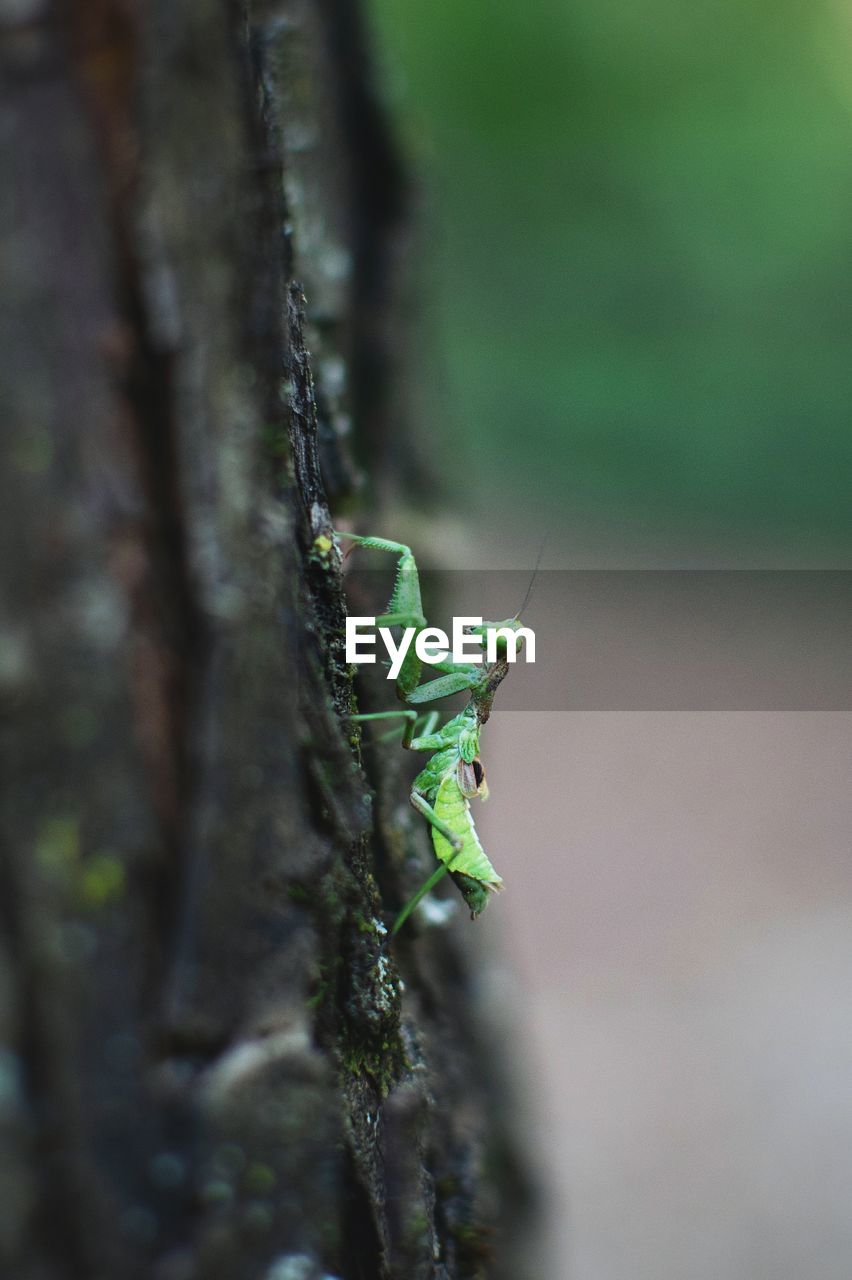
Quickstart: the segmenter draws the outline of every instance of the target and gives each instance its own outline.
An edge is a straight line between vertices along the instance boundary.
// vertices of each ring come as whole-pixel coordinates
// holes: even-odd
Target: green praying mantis
[[[352,721],[404,720],[402,747],[431,756],[412,784],[410,803],[428,822],[439,865],[397,915],[391,931],[395,935],[422,899],[449,872],[475,918],[486,908],[492,894],[504,885],[481,845],[470,810],[471,799],[488,797],[485,770],[479,754],[481,728],[490,717],[495,692],[509,670],[506,630],[517,633],[517,646],[525,639],[519,617],[529,599],[532,582],[523,607],[514,618],[465,628],[468,635],[477,636],[484,651],[489,631],[496,633],[496,660],[484,665],[443,660],[432,664],[442,674],[421,683],[422,663],[414,644],[408,648],[396,678],[396,692],[406,708],[353,715]],[[362,547],[392,553],[398,557],[396,581],[386,612],[375,619],[376,627],[411,627],[417,637],[428,628],[421,600],[419,573],[410,547],[391,540],[336,531],[336,535]],[[469,693],[468,703],[460,713],[439,727],[440,711],[419,711],[420,706],[465,691]]]

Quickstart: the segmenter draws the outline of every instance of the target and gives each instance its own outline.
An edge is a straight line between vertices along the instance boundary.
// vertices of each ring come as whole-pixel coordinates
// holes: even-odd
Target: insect
[[[485,770],[479,754],[480,732],[490,715],[495,692],[509,670],[506,637],[497,635],[496,660],[486,665],[456,663],[449,659],[432,664],[442,674],[421,684],[422,662],[413,643],[408,649],[396,678],[396,692],[406,709],[352,715],[353,722],[398,718],[404,720],[402,747],[432,756],[413,782],[409,802],[428,822],[439,866],[400,911],[390,932],[396,933],[421,900],[449,871],[475,918],[487,907],[491,894],[501,889],[503,883],[481,845],[470,810],[470,800],[488,798]],[[398,557],[397,578],[386,612],[375,619],[377,627],[403,626],[415,628],[415,637],[428,627],[422,605],[419,576],[415,559],[409,547],[387,539],[334,532],[362,547],[393,553]],[[439,727],[440,711],[419,712],[421,705],[468,690],[469,700],[463,711]],[[514,618],[466,628],[469,635],[478,636],[484,650],[488,632],[496,627],[521,632],[520,611]]]

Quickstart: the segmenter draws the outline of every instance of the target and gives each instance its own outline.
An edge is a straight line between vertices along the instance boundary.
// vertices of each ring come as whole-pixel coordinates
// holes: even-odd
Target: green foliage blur
[[[689,528],[780,541],[818,554],[852,547],[852,11],[839,0],[792,3],[788,0],[532,0],[372,0],[382,68],[404,148],[425,192],[428,259],[423,272],[437,381],[445,388],[424,413],[435,443],[456,460],[457,477],[481,506],[510,499],[670,531]]]

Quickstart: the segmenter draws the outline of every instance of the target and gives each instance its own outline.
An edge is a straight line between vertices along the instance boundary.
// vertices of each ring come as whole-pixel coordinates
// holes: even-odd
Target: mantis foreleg
[[[423,610],[417,565],[410,548],[404,544],[381,538],[341,532],[337,535],[367,548],[390,552],[398,556],[398,565],[396,581],[386,612],[375,620],[379,626],[412,626],[415,630],[415,638],[427,625]],[[419,683],[422,664],[412,645],[404,658],[397,679],[397,690],[401,700],[407,701],[408,695]]]
[[[364,536],[336,530],[337,536],[346,538],[358,546],[392,553],[398,557],[397,579],[386,612],[374,619],[378,627],[414,627],[414,643],[408,649],[396,681],[398,695],[402,701],[417,704],[447,697],[453,694],[474,689],[482,681],[482,668],[471,664],[457,664],[448,659],[434,664],[441,675],[436,679],[420,686],[422,663],[416,652],[416,640],[428,624],[423,611],[418,568],[413,554],[407,545],[380,537]]]

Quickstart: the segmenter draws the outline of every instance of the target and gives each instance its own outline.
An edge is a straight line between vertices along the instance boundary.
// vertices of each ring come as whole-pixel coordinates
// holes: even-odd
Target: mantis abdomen
[[[461,849],[455,849],[449,840],[433,825],[432,832],[433,844],[437,858],[449,866],[453,872],[459,872],[495,889],[502,887],[502,880],[489,861],[479,840],[470,811],[470,803],[458,784],[457,772],[454,767],[441,781],[434,803],[435,815],[452,830],[462,842]]]

